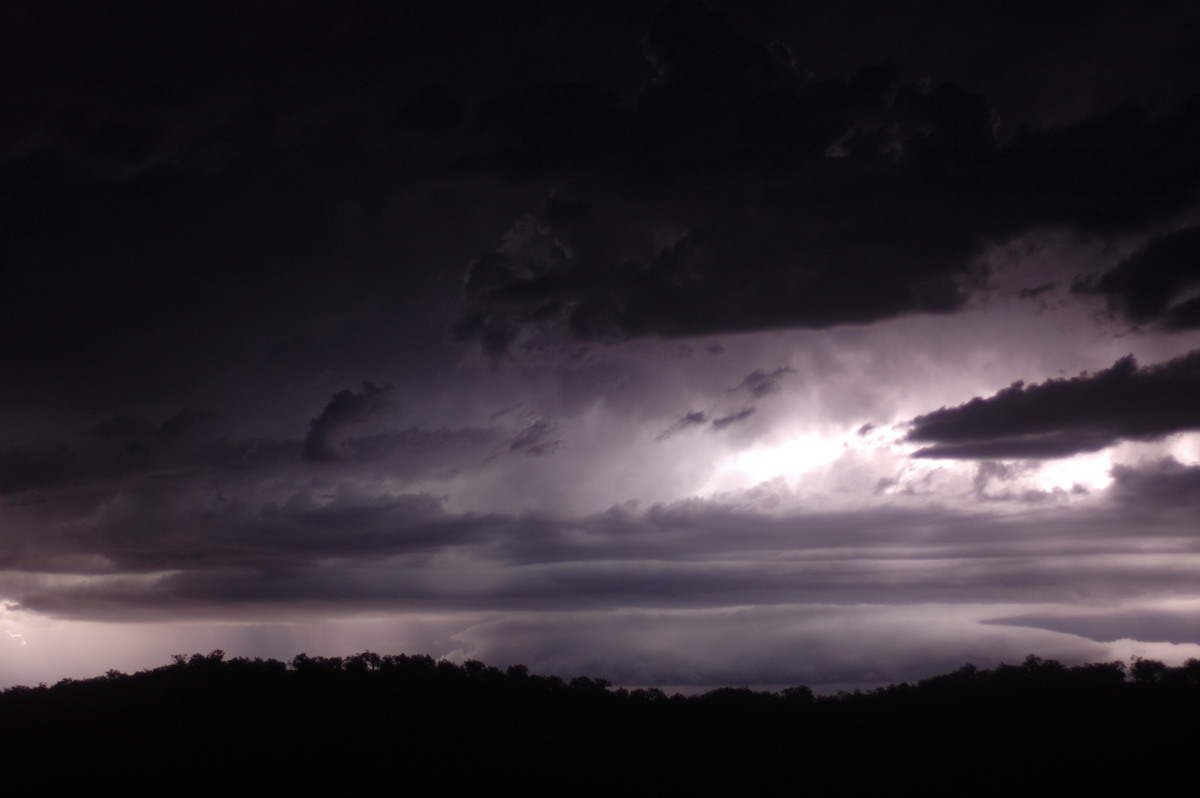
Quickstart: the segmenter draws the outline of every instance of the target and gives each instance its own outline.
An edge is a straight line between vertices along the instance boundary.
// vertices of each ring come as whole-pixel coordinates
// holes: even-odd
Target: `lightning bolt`
[[[27,646],[27,640],[25,640],[23,634],[18,633],[14,633],[8,630],[5,630],[8,636],[12,639],[20,639],[20,646]]]

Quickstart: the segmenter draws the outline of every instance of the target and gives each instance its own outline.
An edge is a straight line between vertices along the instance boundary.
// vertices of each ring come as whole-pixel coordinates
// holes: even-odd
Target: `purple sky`
[[[5,4],[0,21],[0,228],[6,275],[0,349],[0,686],[164,665],[172,654],[221,648],[233,656],[417,652],[639,685],[866,686],[1037,655],[1069,661],[1200,658],[1200,10],[1196,3],[781,3],[401,3],[277,3],[31,2]]]

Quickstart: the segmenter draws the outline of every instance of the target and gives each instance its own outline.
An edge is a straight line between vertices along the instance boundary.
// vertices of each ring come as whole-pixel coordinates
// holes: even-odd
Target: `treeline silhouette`
[[[1070,667],[1031,655],[1020,665],[983,669],[968,665],[948,674],[868,691],[816,697],[806,686],[771,693],[727,687],[688,697],[650,689],[613,688],[606,680],[535,675],[520,665],[501,670],[473,660],[458,664],[423,656],[363,654],[342,658],[298,655],[290,662],[226,657],[219,651],[185,657],[153,670],[5,690],[0,696],[0,753],[10,775],[36,773],[40,784],[138,787],[313,788],[335,777],[340,789],[386,784],[402,790],[481,795],[514,788],[526,794],[670,794],[686,791],[744,794],[847,795],[879,790],[955,795],[1041,794],[1164,788],[1192,772],[1200,738],[1200,660],[1175,668],[1147,659]]]

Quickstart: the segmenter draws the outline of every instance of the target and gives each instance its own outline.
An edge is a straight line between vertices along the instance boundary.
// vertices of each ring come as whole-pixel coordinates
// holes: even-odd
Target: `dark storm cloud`
[[[914,418],[907,440],[931,445],[914,452],[915,457],[981,459],[1010,458],[1053,458],[1102,449],[1121,440],[1152,440],[1183,431],[1200,429],[1200,351],[1167,362],[1140,368],[1131,356],[1117,361],[1109,370],[1027,386],[1019,382],[986,399],[978,398],[956,408],[945,408]]]
[[[76,472],[66,447],[57,447],[47,450],[34,450],[26,448],[11,448],[0,452],[0,495],[21,492],[27,490],[60,485],[72,480]]]
[[[277,602],[299,606],[314,602],[352,607],[429,607],[478,611],[771,606],[783,603],[892,605],[1063,601],[1085,590],[1097,596],[1119,596],[1153,572],[1160,591],[1185,590],[1194,580],[1194,565],[1185,559],[1166,569],[1105,512],[1074,519],[1044,513],[1036,518],[990,519],[933,508],[906,510],[894,507],[855,513],[769,515],[713,501],[696,500],[637,511],[625,507],[574,519],[527,515],[451,514],[434,496],[360,492],[343,486],[327,492],[299,491],[286,501],[255,505],[239,500],[218,501],[204,510],[186,496],[147,489],[109,504],[88,521],[60,523],[53,545],[45,545],[38,560],[6,553],[0,580],[6,596],[28,609],[68,616],[110,620],[163,611],[201,615]],[[1179,535],[1178,527],[1143,525],[1146,534]]]
[[[341,445],[341,439],[346,429],[362,423],[394,408],[394,387],[387,384],[380,386],[368,381],[363,383],[362,392],[356,393],[347,389],[336,394],[318,417],[311,420],[309,431],[304,440],[302,455],[305,460],[320,461],[333,461],[341,459],[344,455]]]
[[[1075,290],[1082,293],[1098,293],[1108,298],[1111,304],[1133,322],[1140,324],[1159,323],[1171,330],[1200,328],[1200,296],[1195,295],[1195,289],[1200,287],[1200,228],[1189,227],[1154,239],[1112,270],[1094,278],[1077,282]]]
[[[111,416],[98,422],[91,430],[99,437],[134,455],[145,454],[158,450],[193,444],[205,433],[211,431],[212,413],[194,408],[184,408],[158,425],[144,417],[125,415]]]
[[[443,546],[462,545],[494,533],[487,521],[445,517],[442,498],[417,493],[363,492],[340,483],[329,485],[299,483],[286,491],[263,494],[259,492],[268,482],[287,478],[279,472],[263,475],[248,490],[246,477],[235,480],[212,479],[205,485],[150,482],[124,485],[109,494],[61,497],[56,507],[10,508],[7,514],[12,532],[0,548],[0,561],[13,570],[43,570],[80,573],[186,571],[232,569],[284,570],[312,566],[329,557],[377,559],[407,553],[429,552]],[[52,514],[60,521],[55,533],[39,535],[36,547],[29,546],[28,527]]]
[[[142,2],[111,12],[53,2],[16,4],[5,42],[9,135],[0,137],[0,165],[6,172],[6,256],[22,267],[7,304],[0,366],[52,394],[76,368],[99,393],[184,396],[197,377],[184,363],[227,364],[251,375],[315,352],[341,365],[380,341],[364,331],[403,318],[418,327],[432,318],[427,277],[447,268],[410,266],[439,256],[470,267],[455,337],[476,340],[493,357],[511,350],[523,335],[550,325],[583,340],[869,323],[907,313],[955,311],[970,287],[972,258],[986,244],[1044,224],[1105,233],[1140,229],[1184,207],[1194,197],[1197,103],[1150,113],[1129,107],[998,140],[990,102],[970,85],[924,81],[925,74],[872,66],[815,76],[797,65],[824,60],[785,41],[793,31],[808,48],[834,49],[801,14],[764,5],[739,17],[696,2],[666,2],[658,13],[637,4],[489,5],[466,12],[437,3],[305,4],[280,25],[277,11],[260,3],[225,10],[191,2],[169,12]],[[797,23],[773,40],[739,31],[774,16]],[[1008,32],[1020,30],[1023,13],[995,10]],[[491,253],[499,218],[514,230]],[[959,13],[946,23],[973,30],[975,15]],[[879,8],[847,15],[878,26]],[[29,340],[46,356],[24,357]],[[891,17],[907,34],[919,25]]]
[[[755,406],[748,406],[713,418],[710,413],[702,411],[690,411],[682,416],[657,436],[656,440],[666,440],[687,429],[707,425],[708,430],[712,432],[719,432],[749,419],[756,411]],[[751,388],[751,392],[756,396],[762,396],[764,393],[757,393]]]
[[[761,369],[757,369],[749,374],[732,390],[736,391],[744,389],[756,398],[761,398],[779,391],[781,387],[781,382],[786,375],[795,373],[794,369],[784,366],[775,369],[769,372]]]
[[[466,12],[432,2],[339,4],[318,0],[282,13],[268,2],[221,7],[186,0],[169,8],[137,0],[110,10],[65,0],[16,2],[0,8],[0,69],[12,77],[0,89],[0,222],[9,282],[0,304],[0,366],[7,378],[0,394],[14,393],[17,383],[40,398],[77,394],[88,412],[131,404],[217,401],[255,381],[301,384],[322,370],[339,368],[338,380],[356,377],[385,336],[411,344],[392,349],[398,366],[438,358],[445,320],[427,321],[456,292],[455,277],[429,280],[487,244],[495,229],[488,220],[502,201],[474,177],[454,182],[444,170],[462,154],[456,96],[491,95],[537,71],[503,56],[515,40],[493,34],[508,15],[499,4]],[[486,234],[463,226],[463,217],[474,219]]]
[[[756,412],[756,407],[750,406],[712,420],[709,428],[714,431],[720,431],[746,420]]]
[[[146,476],[156,479],[183,479],[198,473],[234,472],[294,460],[300,452],[300,442],[260,439],[230,440],[223,433],[213,413],[185,407],[161,422],[142,416],[125,414],[106,417],[84,431],[57,435],[53,438],[0,450],[0,495],[34,491],[64,490],[99,482],[110,482]]]
[[[509,444],[509,454],[523,454],[529,456],[541,456],[552,453],[563,445],[563,440],[553,437],[558,431],[555,425],[539,419],[522,430]]]
[[[703,411],[693,410],[686,413],[659,434],[655,439],[661,441],[669,439],[677,433],[690,428],[703,425],[709,423],[708,414]]]
[[[453,471],[466,465],[472,456],[481,457],[487,447],[495,443],[500,434],[496,430],[475,428],[428,430],[413,427],[397,432],[383,432],[372,435],[344,439],[341,444],[346,459],[354,462],[373,463],[385,468],[389,474],[396,476],[412,476],[421,472]]]
[[[524,175],[573,178],[533,216],[523,218],[496,251],[473,260],[466,276],[466,312],[456,330],[460,338],[480,338],[492,355],[512,344],[521,332],[561,323],[575,338],[604,340],[651,335],[682,336],[737,331],[868,323],[912,312],[950,312],[960,308],[972,277],[972,260],[987,245],[1048,224],[1105,235],[1140,230],[1188,207],[1199,181],[1200,99],[1159,115],[1129,105],[1053,129],[1022,128],[1007,142],[996,141],[996,120],[986,99],[959,85],[906,83],[897,72],[869,67],[850,79],[813,80],[796,72],[785,47],[764,45],[735,32],[726,16],[695,1],[665,5],[644,42],[654,75],[634,101],[626,102],[580,87],[558,87],[496,112],[507,121],[490,132],[504,140],[471,164]]]
[[[465,14],[433,2],[363,2],[350,7],[322,0],[289,9],[284,16],[270,3],[245,3],[234,8],[184,0],[169,8],[137,0],[109,9],[52,0],[38,3],[8,3],[4,7],[6,67],[23,78],[5,86],[13,112],[6,142],[12,156],[45,151],[106,178],[129,179],[161,167],[208,172],[278,156],[279,150],[298,149],[327,157],[327,145],[346,151],[358,146],[411,144],[414,136],[443,135],[460,125],[462,112],[452,93],[478,83],[485,92],[500,90],[520,68],[498,56],[506,44],[494,36],[496,20],[506,16],[500,4]],[[459,60],[470,47],[491,69],[471,76]]]
[[[1200,505],[1200,466],[1186,466],[1171,458],[1166,458],[1155,463],[1140,465],[1136,467],[1118,465],[1112,469],[1113,485],[1109,490],[1117,501],[1134,508],[1144,507],[1163,508],[1194,508]]]
[[[100,505],[126,493],[134,496],[151,485],[169,491],[203,487],[236,493],[241,486],[274,479],[286,485],[311,473],[302,463],[306,443],[298,439],[232,438],[221,420],[206,412],[186,408],[160,422],[145,417],[125,415],[107,417],[84,431],[0,450],[0,497],[12,496],[11,502],[71,506],[85,496],[88,506]],[[372,415],[385,413],[387,390],[376,387],[374,393],[348,394],[349,399],[335,397],[317,423],[326,444],[333,447],[340,467],[336,475],[347,479],[366,473],[391,480],[442,479],[486,467],[488,455],[502,436],[498,430],[481,428],[439,429],[407,428],[354,436],[345,433],[357,423],[367,423]]]

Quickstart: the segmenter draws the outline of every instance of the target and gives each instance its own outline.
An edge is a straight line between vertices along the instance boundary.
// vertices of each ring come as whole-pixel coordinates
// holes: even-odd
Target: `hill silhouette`
[[[326,783],[367,788],[382,784],[408,791],[479,795],[514,789],[526,794],[670,794],[695,791],[743,794],[848,795],[880,790],[959,795],[1041,794],[1164,788],[1190,773],[1200,733],[1200,660],[1173,668],[1151,660],[1069,666],[1030,655],[1022,664],[983,669],[971,665],[920,682],[819,698],[802,685],[775,693],[728,687],[685,698],[653,689],[616,689],[603,680],[530,674],[523,665],[501,670],[473,660],[460,665],[424,656],[361,654],[342,658],[299,655],[290,661],[232,658],[217,652],[182,656],[155,670],[9,689],[0,694],[0,749],[13,775],[37,774],[38,784],[136,789],[204,786],[225,789],[310,789]]]

